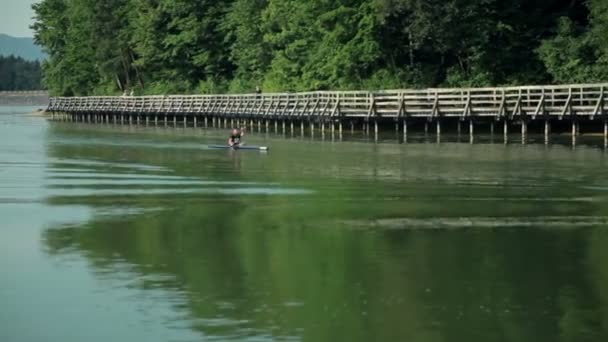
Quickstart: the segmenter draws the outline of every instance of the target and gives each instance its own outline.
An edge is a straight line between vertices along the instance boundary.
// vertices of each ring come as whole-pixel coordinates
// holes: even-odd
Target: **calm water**
[[[553,145],[423,143],[410,144],[318,141],[249,136],[248,143],[271,146],[271,152],[208,150],[206,144],[223,143],[226,133],[186,129],[111,128],[46,122],[43,118],[24,115],[31,108],[0,108],[0,341],[196,341],[219,340],[278,341],[608,341],[608,186],[606,152],[592,147]]]

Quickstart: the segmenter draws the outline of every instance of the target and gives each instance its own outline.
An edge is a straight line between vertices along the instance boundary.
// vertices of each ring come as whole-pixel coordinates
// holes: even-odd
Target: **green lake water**
[[[270,152],[210,150],[205,145],[225,142],[226,131],[98,126],[49,122],[40,117],[24,115],[33,108],[0,107],[0,341],[341,341],[608,341],[608,164],[605,151],[593,144],[501,144],[482,137],[474,144],[445,141],[439,144],[421,138],[407,144],[386,141],[375,144],[356,137],[343,142],[305,138],[285,138],[253,134],[246,139],[249,144],[270,146]]]

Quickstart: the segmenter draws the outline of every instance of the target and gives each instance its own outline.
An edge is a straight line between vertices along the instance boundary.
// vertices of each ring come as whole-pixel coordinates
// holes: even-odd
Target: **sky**
[[[39,0],[0,0],[0,33],[4,33],[16,37],[32,37],[33,33],[29,28],[33,21],[32,19],[33,13],[31,9],[32,4],[41,1]]]

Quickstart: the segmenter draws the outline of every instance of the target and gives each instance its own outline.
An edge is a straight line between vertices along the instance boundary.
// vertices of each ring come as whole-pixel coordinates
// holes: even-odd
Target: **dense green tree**
[[[559,82],[584,82],[605,80],[607,71],[608,4],[601,0],[516,0],[508,2],[493,0],[237,0],[211,1],[163,0],[44,0],[34,6],[36,17],[34,27],[37,42],[43,46],[50,57],[44,66],[45,82],[52,93],[68,95],[125,93],[180,93],[249,92],[261,85],[265,91],[296,91],[336,89],[456,86],[483,86]]]
[[[36,61],[28,61],[20,57],[10,56],[0,56],[0,91],[42,90],[42,74],[40,62]]]
[[[229,55],[230,62],[235,66],[234,77],[230,85],[230,90],[238,92],[241,91],[250,91],[262,83],[271,61],[272,57],[269,44],[264,38],[264,34],[262,16],[262,12],[266,7],[269,0],[235,0],[226,14],[225,20],[221,24],[222,33],[225,35],[224,42],[229,50]]]
[[[590,17],[589,26],[566,17],[560,18],[556,36],[543,42],[537,51],[555,81],[568,83],[573,82],[598,82],[608,80],[608,2],[601,0],[589,0]]]
[[[231,75],[233,67],[228,58],[229,52],[219,28],[219,24],[230,1],[216,2],[195,2],[184,0],[137,0],[134,7],[133,36],[134,49],[138,57],[136,62],[144,71],[148,79],[157,90],[165,90],[186,92],[197,87],[204,91],[213,90]]]
[[[68,6],[66,0],[46,0],[32,5],[35,12],[35,23],[31,26],[35,33],[35,42],[43,47],[49,58],[43,63],[44,77],[44,83],[53,94],[70,95],[70,90],[64,85],[67,78],[71,78],[70,67],[63,58],[66,53],[68,23],[68,19],[66,13]]]

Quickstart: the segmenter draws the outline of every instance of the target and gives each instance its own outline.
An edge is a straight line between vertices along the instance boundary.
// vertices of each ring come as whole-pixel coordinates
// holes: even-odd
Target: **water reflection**
[[[432,341],[456,340],[501,341],[600,341],[608,337],[607,286],[608,239],[605,191],[596,188],[603,186],[604,162],[596,151],[555,147],[449,144],[393,146],[282,141],[267,155],[237,151],[198,151],[168,147],[154,148],[155,137],[135,132],[132,137],[108,132],[85,131],[99,141],[120,140],[121,144],[80,144],[82,132],[61,127],[51,130],[50,156],[45,179],[46,203],[59,206],[79,204],[93,208],[95,213],[85,224],[53,226],[42,233],[49,257],[58,258],[75,252],[85,257],[99,280],[107,283],[107,292],[121,287],[140,290],[128,301],[145,311],[161,302],[167,318],[165,326],[189,329],[211,340]],[[130,144],[130,140],[143,140],[142,134],[150,144]],[[220,139],[221,134],[206,137],[201,143]],[[181,143],[194,144],[187,135]]]

